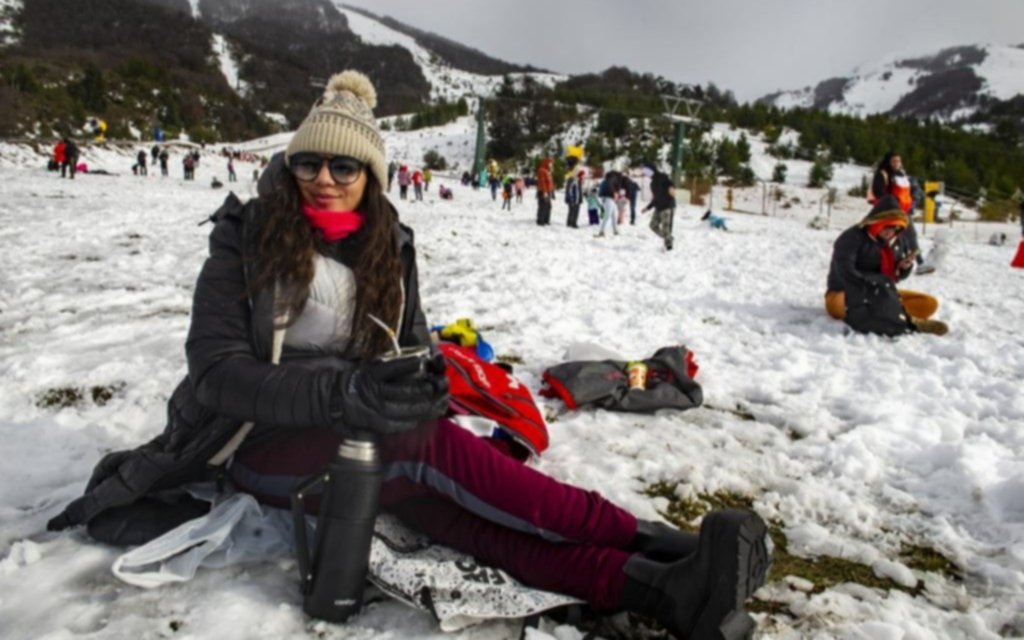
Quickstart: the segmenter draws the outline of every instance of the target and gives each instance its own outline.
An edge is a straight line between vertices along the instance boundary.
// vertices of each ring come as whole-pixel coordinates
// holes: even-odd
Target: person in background
[[[68,137],[63,138],[64,148],[64,160],[61,165],[61,176],[65,178],[65,170],[68,169],[68,178],[73,180],[76,174],[79,157],[79,148],[72,138]]]
[[[948,332],[946,323],[931,319],[939,307],[937,299],[927,294],[896,288],[896,283],[909,275],[913,267],[915,256],[897,237],[908,228],[907,217],[894,195],[884,195],[875,205],[865,218],[842,233],[835,242],[828,276],[825,303],[826,310],[833,318],[845,321],[850,327],[859,332],[895,335],[916,331],[941,335]]]
[[[160,150],[158,158],[162,176],[166,178],[169,174],[168,170],[169,154],[166,148]]]
[[[597,189],[591,186],[586,192],[586,199],[588,210],[588,218],[590,226],[594,226],[599,224],[603,215],[603,207],[597,195]]]
[[[233,157],[229,156],[227,165],[228,175],[228,182],[236,182],[237,178],[234,165],[234,161]]]
[[[56,168],[61,170],[63,178],[64,176],[64,164],[66,156],[66,143],[64,139],[57,142],[54,148],[53,155],[53,162]]]
[[[414,190],[415,201],[422,202],[423,200],[423,173],[418,169],[413,172],[411,179]]]
[[[908,225],[905,231],[900,234],[900,242],[906,245],[906,252],[915,252],[915,260],[918,265],[924,260],[921,254],[915,225],[912,219],[915,199],[914,186],[904,170],[901,156],[892,151],[888,151],[878,165],[873,177],[869,199],[869,204],[875,204],[886,195],[892,195],[899,203],[901,210],[907,215]]]
[[[430,167],[425,167],[423,170],[423,186],[424,192],[429,192],[429,187],[433,176]]]
[[[615,196],[615,202],[618,214],[617,222],[620,227],[626,224],[626,210],[628,203],[628,198],[626,193],[625,184],[628,179],[624,174],[620,174],[620,187]]]
[[[582,183],[585,173],[584,171],[580,171],[575,175],[570,175],[566,182],[565,189],[565,201],[568,206],[567,222],[567,226],[571,228],[578,228],[578,220],[580,209],[583,199]]]
[[[388,194],[391,192],[392,185],[397,168],[397,164],[392,160],[388,165],[387,174],[387,186],[386,190]]]
[[[630,225],[635,225],[636,221],[636,209],[637,201],[640,190],[640,185],[628,176],[624,176],[624,189],[629,203],[630,215]]]
[[[523,201],[523,195],[525,188],[525,179],[521,176],[517,176],[515,180],[515,193],[516,203],[520,205]]]
[[[502,178],[502,210],[506,210],[511,211],[512,205],[512,201],[513,181],[511,177],[507,175]]]
[[[543,158],[540,163],[536,174],[538,207],[537,212],[537,224],[541,226],[545,226],[550,224],[552,200],[555,188],[551,172],[551,168],[552,162],[551,158]]]
[[[498,192],[501,185],[501,181],[499,175],[495,174],[488,174],[488,183],[492,196],[492,200],[496,201]]]
[[[673,237],[672,233],[674,216],[676,204],[675,195],[675,189],[670,178],[664,173],[658,170],[652,162],[644,165],[651,173],[651,180],[650,184],[652,199],[643,211],[654,210],[650,225],[651,230],[657,235],[663,239],[666,252],[673,249]]]
[[[1018,187],[1013,197],[1017,201],[1018,209],[1018,220],[1021,225],[1021,229],[1022,237],[1024,237],[1024,190]]]
[[[621,188],[621,174],[615,170],[606,173],[598,189],[598,195],[601,200],[603,212],[600,228],[595,237],[606,237],[605,229],[609,227],[614,235],[619,235],[617,224],[617,219],[620,214],[616,200]]]
[[[527,586],[579,598],[600,611],[631,611],[654,619],[678,638],[718,638],[723,625],[746,634],[755,626],[743,603],[764,581],[770,562],[766,523],[752,511],[719,510],[704,516],[698,536],[662,523],[642,521],[596,492],[559,481],[500,452],[498,448],[446,418],[449,399],[444,357],[381,359],[391,348],[391,331],[402,346],[429,346],[431,341],[421,303],[413,235],[384,194],[386,179],[385,148],[372,110],[377,96],[366,76],[348,70],[330,79],[323,97],[261,177],[257,198],[244,203],[231,194],[213,217],[209,255],[198,276],[185,351],[189,371],[170,398],[165,434],[138,449],[110,453],[97,464],[84,494],[47,522],[51,532],[85,524],[90,537],[109,544],[141,544],[203,513],[181,487],[209,472],[208,461],[248,422],[255,425],[236,447],[225,476],[268,508],[288,508],[295,487],[321,472],[343,441],[356,431],[377,436],[383,468],[379,506],[420,534],[505,571]],[[383,332],[372,316],[394,328]]]
[[[397,176],[399,187],[400,200],[407,200],[408,188],[412,181],[411,175],[407,166],[403,164],[399,168]]]

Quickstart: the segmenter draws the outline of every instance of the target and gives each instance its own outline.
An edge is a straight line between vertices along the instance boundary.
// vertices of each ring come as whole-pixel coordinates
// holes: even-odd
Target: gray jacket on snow
[[[167,492],[189,482],[216,477],[220,470],[207,466],[207,461],[223,447],[245,421],[256,423],[245,444],[262,442],[286,429],[332,426],[332,408],[337,407],[338,377],[355,363],[333,356],[286,358],[279,365],[271,364],[273,329],[273,292],[269,288],[253,293],[248,286],[258,265],[257,247],[263,213],[259,198],[244,204],[231,194],[211,218],[216,224],[210,235],[210,253],[201,270],[194,294],[191,324],[186,344],[188,375],[175,389],[168,403],[168,417],[164,432],[151,441],[135,449],[110,453],[99,462],[83,494],[47,524],[51,531],[88,523],[104,512],[154,497],[168,503]],[[412,231],[400,225],[396,240],[400,244],[405,298],[398,341],[404,346],[429,343],[429,333],[419,299]],[[260,181],[260,194],[264,194],[285,171],[282,158],[276,156]],[[139,543],[140,537],[123,537],[115,522],[104,527],[119,534],[115,536],[94,535]]]

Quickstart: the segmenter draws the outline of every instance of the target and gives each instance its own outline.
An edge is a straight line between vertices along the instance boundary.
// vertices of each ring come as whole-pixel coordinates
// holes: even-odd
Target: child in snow
[[[598,197],[596,188],[592,187],[586,192],[586,199],[588,210],[588,221],[591,226],[599,224],[603,213],[603,207]]]
[[[511,211],[513,186],[511,177],[507,176],[502,180],[502,210],[506,210]]]
[[[197,281],[186,351],[189,374],[171,395],[166,432],[141,449],[111,453],[100,462],[83,495],[47,524],[52,531],[87,524],[92,537],[113,544],[141,544],[202,513],[189,495],[176,489],[203,476],[233,452],[233,463],[221,473],[269,507],[286,507],[295,485],[320,472],[353,430],[376,434],[384,467],[379,506],[434,541],[474,556],[479,562],[504,569],[526,585],[582,599],[599,611],[632,611],[655,619],[677,637],[711,638],[725,621],[749,631],[754,622],[743,609],[744,600],[763,583],[769,560],[763,520],[749,511],[720,511],[705,517],[698,537],[661,523],[643,522],[595,492],[560,482],[510,457],[447,418],[448,392],[444,358],[381,360],[392,339],[371,320],[371,314],[394,326],[402,346],[431,344],[420,302],[413,237],[383,193],[387,179],[384,146],[373,112],[375,93],[366,76],[350,71],[332,77],[322,99],[262,175],[257,197],[244,204],[231,195],[214,216],[210,252]],[[251,434],[236,439],[242,422],[253,425]]]
[[[724,231],[728,231],[726,219],[714,213],[709,209],[701,218],[702,221],[706,221],[709,225],[711,229],[716,229]]]

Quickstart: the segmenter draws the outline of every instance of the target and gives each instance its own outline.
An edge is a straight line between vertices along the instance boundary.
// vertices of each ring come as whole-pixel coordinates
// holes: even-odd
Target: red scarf
[[[893,248],[887,243],[883,243],[880,247],[880,255],[881,259],[880,268],[881,273],[894,281],[897,279],[896,267],[897,269],[896,260]]]
[[[312,226],[323,234],[324,240],[330,243],[340,240],[361,229],[364,221],[363,215],[357,211],[332,211],[318,209],[304,202],[302,208],[305,216]]]

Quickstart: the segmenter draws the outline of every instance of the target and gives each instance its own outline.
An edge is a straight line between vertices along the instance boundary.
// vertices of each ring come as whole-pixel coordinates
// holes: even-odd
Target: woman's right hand
[[[332,404],[332,418],[335,429],[347,434],[353,431],[367,431],[383,435],[397,434],[416,428],[419,424],[441,417],[446,413],[448,404],[448,387],[443,357],[439,354],[429,359],[407,357],[388,361],[376,360],[359,364],[338,376],[335,389],[335,400]]]

